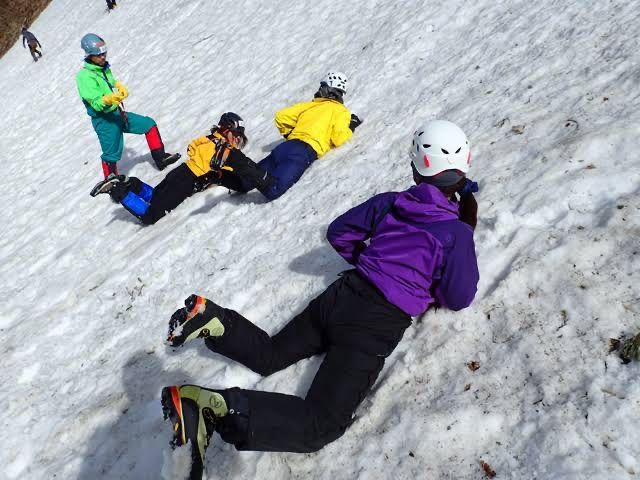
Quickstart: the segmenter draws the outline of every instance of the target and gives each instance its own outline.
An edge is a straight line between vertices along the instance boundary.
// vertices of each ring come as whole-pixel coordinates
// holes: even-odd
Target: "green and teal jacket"
[[[85,61],[84,66],[78,73],[76,77],[76,82],[79,93],[90,117],[97,117],[103,114],[111,112],[117,109],[117,105],[106,106],[102,100],[103,96],[111,94],[117,80],[114,77],[108,63],[103,66],[96,65]]]

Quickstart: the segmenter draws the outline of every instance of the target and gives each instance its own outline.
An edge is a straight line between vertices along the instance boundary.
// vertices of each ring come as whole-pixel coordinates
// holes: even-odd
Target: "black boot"
[[[100,194],[106,193],[110,193],[117,185],[125,183],[129,180],[125,175],[118,175],[111,173],[103,180],[97,183],[92,189],[90,193],[91,196],[94,197]]]
[[[161,154],[156,154],[152,156],[157,167],[160,171],[164,170],[166,167],[178,161],[181,157],[180,153],[169,154],[164,152]]]

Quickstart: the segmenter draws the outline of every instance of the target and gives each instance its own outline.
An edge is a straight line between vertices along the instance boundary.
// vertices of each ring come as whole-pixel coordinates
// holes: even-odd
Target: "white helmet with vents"
[[[323,78],[322,82],[327,84],[330,88],[334,88],[341,91],[343,94],[347,94],[347,87],[348,79],[346,75],[340,72],[331,71]]]
[[[416,130],[414,134],[411,149],[412,164],[420,175],[428,177],[434,176],[446,170],[457,170],[463,173],[467,173],[470,167],[471,155],[469,143],[465,134],[458,126],[451,122],[443,120],[433,120]]]

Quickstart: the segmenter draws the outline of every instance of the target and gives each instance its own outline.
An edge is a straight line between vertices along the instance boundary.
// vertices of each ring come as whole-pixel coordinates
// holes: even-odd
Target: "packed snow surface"
[[[122,0],[110,15],[100,1],[55,0],[29,28],[42,43],[44,57],[36,64],[18,42],[0,61],[0,80],[3,111],[0,121],[0,225],[0,328],[3,365],[1,477],[8,479],[154,479],[171,476],[170,426],[162,421],[159,399],[161,386],[189,382],[214,387],[241,387],[304,395],[321,359],[313,358],[266,378],[211,352],[199,341],[174,351],[163,344],[169,316],[194,291],[240,312],[273,334],[348,267],[323,238],[330,220],[374,194],[411,186],[408,152],[412,132],[426,119],[448,119],[460,125],[470,138],[473,155],[470,177],[480,182],[480,217],[475,236],[481,279],[475,303],[463,312],[436,311],[415,319],[344,436],[315,454],[240,452],[214,436],[206,461],[209,479],[483,479],[483,461],[505,479],[623,479],[640,477],[640,365],[623,363],[608,348],[608,340],[640,331],[640,181],[638,156],[640,132],[640,9],[635,1],[402,1],[364,0],[336,1]],[[312,97],[322,76],[331,68],[345,72],[351,81],[345,105],[365,120],[350,142],[317,161],[288,193],[269,204],[257,193],[238,195],[217,187],[189,199],[154,226],[144,227],[105,195],[92,199],[87,192],[101,177],[99,144],[76,91],[74,76],[82,65],[81,35],[93,31],[106,39],[114,75],[129,88],[128,109],[156,119],[168,150],[184,152],[190,140],[206,133],[222,112],[234,110],[246,118],[250,158],[261,160],[280,139],[272,121],[277,109]],[[155,185],[166,175],[153,168],[143,136],[128,135],[120,170]]]

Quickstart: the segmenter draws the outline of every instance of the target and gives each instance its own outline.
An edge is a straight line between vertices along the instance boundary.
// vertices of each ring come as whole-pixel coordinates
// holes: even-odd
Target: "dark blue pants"
[[[289,140],[279,145],[265,158],[258,163],[258,166],[264,169],[274,177],[274,182],[269,190],[262,192],[265,197],[270,200],[274,200],[283,194],[298,181],[306,170],[313,162],[317,157],[317,153],[307,144],[299,140]]]
[[[313,452],[341,436],[352,422],[354,412],[371,388],[383,366],[386,357],[392,353],[412,318],[387,301],[377,289],[353,270],[347,273],[311,302],[306,309],[289,322],[281,331],[272,337],[235,311],[221,308],[218,314],[225,328],[223,336],[204,340],[208,348],[238,362],[263,375],[274,373],[310,356],[327,353],[305,397],[268,392],[238,389],[220,390],[233,414],[221,418],[216,428],[223,440],[234,444],[238,450]]]

